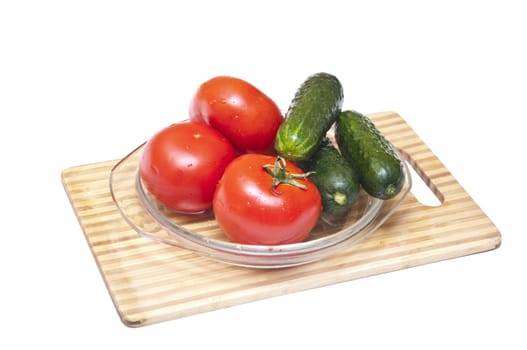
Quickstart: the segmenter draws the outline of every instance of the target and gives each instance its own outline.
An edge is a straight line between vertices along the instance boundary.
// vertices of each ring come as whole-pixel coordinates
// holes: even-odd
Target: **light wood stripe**
[[[353,262],[355,258],[360,258],[363,253],[367,253],[369,257],[374,256],[376,260],[381,254],[391,254],[392,251],[401,252],[414,249],[425,249],[430,245],[438,244],[442,245],[449,244],[453,241],[466,240],[470,241],[477,237],[482,233],[480,231],[486,228],[489,222],[487,218],[481,215],[472,219],[457,222],[452,225],[437,224],[437,229],[438,233],[433,237],[425,236],[421,235],[422,229],[417,227],[398,232],[394,231],[392,235],[385,236],[375,235],[375,239],[373,238],[365,241],[350,250],[354,256],[348,260]],[[145,280],[154,281],[161,275],[159,272],[163,267],[159,266],[155,261],[152,263],[144,259],[149,253],[156,254],[157,258],[169,258],[175,256],[168,250],[155,250],[152,252],[144,249],[141,253],[133,255],[128,253],[126,263],[118,261],[105,262],[106,269],[105,271],[111,280],[121,279],[122,267],[126,266],[126,273],[132,273],[136,279],[142,275],[143,279],[139,284],[143,283]],[[464,230],[466,233],[458,236],[454,233]],[[378,252],[380,246],[383,248],[382,252]],[[221,274],[217,278],[224,278],[225,276]]]
[[[250,279],[241,277],[239,273],[235,274],[237,278],[233,280],[226,276],[220,273],[212,279],[204,277],[193,277],[188,274],[184,275],[178,280],[157,277],[142,281],[142,283],[136,286],[128,286],[118,291],[122,298],[119,302],[124,306],[134,304],[137,297],[151,300],[149,307],[154,307],[158,303],[163,303],[172,299],[174,291],[179,290],[178,297],[186,299],[189,298],[197,298],[196,291],[202,291],[211,292],[211,283],[216,291],[215,293],[225,293],[231,289],[242,289],[247,287],[247,284],[260,284],[279,283],[286,280],[288,281],[297,277],[294,269],[287,269],[273,275],[273,279],[270,282],[268,276],[263,274],[256,276],[250,271],[246,271],[246,277],[251,277]],[[428,241],[426,246],[423,246],[421,241],[416,241],[404,246],[397,246],[383,250],[382,255],[383,260],[396,258],[408,255],[408,252],[415,252],[427,250],[440,249],[445,246],[446,242],[458,244],[470,244],[473,239],[467,238],[455,239],[449,236],[449,240],[432,242]],[[374,263],[379,260],[379,256],[373,254],[369,251],[359,251],[354,254],[354,259],[347,262],[346,267]],[[332,265],[324,264],[320,264],[321,269],[318,273],[330,273]],[[192,284],[188,283],[188,278],[191,278]]]
[[[390,141],[407,155],[418,173],[444,201],[439,207],[425,207],[410,193],[393,216],[370,237],[350,248],[320,261],[301,266],[275,270],[259,270],[226,265],[188,251],[155,242],[141,236],[128,226],[115,207],[109,191],[109,171],[116,161],[110,161],[73,167],[63,171],[62,180],[85,236],[121,319],[127,326],[136,327],[271,297],[396,270],[494,249],[499,246],[501,239],[500,232],[433,153],[398,114],[388,112],[368,115]],[[203,223],[190,218],[187,224],[199,231],[217,232],[214,222]],[[132,202],[136,195],[131,191],[127,195]],[[130,176],[134,176],[134,169],[129,169]]]

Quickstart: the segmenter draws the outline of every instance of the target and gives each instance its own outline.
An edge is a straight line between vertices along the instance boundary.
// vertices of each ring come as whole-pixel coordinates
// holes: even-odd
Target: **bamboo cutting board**
[[[110,170],[117,161],[109,161],[65,169],[62,174],[62,181],[113,302],[123,323],[131,327],[137,327],[294,292],[328,285],[373,275],[494,249],[500,245],[501,235],[496,227],[425,144],[399,115],[391,112],[368,115],[391,142],[409,156],[411,165],[443,203],[439,206],[433,207],[423,205],[410,193],[390,219],[369,237],[355,246],[320,261],[301,266],[272,270],[253,269],[222,264],[191,252],[158,243],[138,235],[121,217],[111,198],[108,179]]]

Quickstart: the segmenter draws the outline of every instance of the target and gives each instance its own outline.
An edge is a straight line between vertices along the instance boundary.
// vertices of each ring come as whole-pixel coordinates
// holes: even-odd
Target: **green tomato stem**
[[[310,175],[315,172],[311,171],[306,173],[298,174],[293,174],[287,171],[287,166],[285,158],[278,155],[274,164],[266,164],[262,166],[271,176],[273,180],[272,187],[272,191],[277,194],[282,193],[277,190],[277,187],[281,184],[288,184],[304,190],[308,187],[296,180],[299,179],[306,179]]]

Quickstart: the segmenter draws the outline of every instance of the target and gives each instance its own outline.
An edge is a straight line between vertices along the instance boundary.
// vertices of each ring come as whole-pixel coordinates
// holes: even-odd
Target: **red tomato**
[[[182,212],[201,212],[211,207],[214,190],[226,167],[236,156],[235,149],[223,135],[211,127],[202,123],[184,122],[166,127],[154,135],[144,147],[140,161],[140,174],[143,182],[148,190],[160,201],[170,208]]]
[[[277,157],[259,154],[243,154],[230,163],[218,184],[213,200],[213,208],[216,219],[219,225],[231,241],[244,244],[272,245],[294,243],[300,242],[306,239],[319,218],[322,206],[320,194],[316,186],[304,176],[300,168],[291,163],[287,163],[282,159],[276,163]],[[297,184],[282,183],[276,183],[281,179],[288,178]],[[275,171],[277,175],[273,177],[270,173]]]
[[[275,102],[258,89],[246,81],[237,78],[225,76],[218,76],[207,81],[200,86],[193,97],[189,108],[190,120],[203,122],[212,126],[225,135],[237,149],[243,152],[267,153],[273,150],[275,135],[284,118]]]

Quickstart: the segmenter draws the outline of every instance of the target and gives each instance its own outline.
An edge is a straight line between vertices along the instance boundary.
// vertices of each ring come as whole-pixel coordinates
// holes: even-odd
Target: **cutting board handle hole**
[[[411,192],[418,201],[425,206],[436,207],[441,205],[444,201],[444,197],[431,180],[411,157],[403,151],[401,152],[408,166],[412,182]]]

